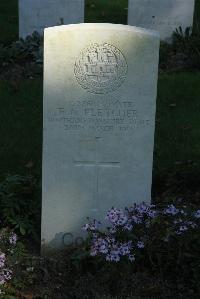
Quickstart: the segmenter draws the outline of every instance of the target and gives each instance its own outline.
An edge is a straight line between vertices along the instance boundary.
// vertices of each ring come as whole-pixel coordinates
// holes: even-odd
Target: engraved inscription
[[[84,101],[74,101],[69,103],[67,107],[58,107],[53,111],[50,112],[48,116],[48,122],[52,124],[52,125],[56,125],[63,129],[67,132],[82,132],[84,131],[97,133],[128,133],[132,132],[140,128],[145,128],[152,124],[152,121],[148,119],[143,119],[138,111],[135,106],[134,102],[111,99],[101,100],[103,101],[94,100],[92,101],[89,99]]]
[[[74,71],[77,81],[81,87],[85,89],[89,92],[99,94],[105,94],[115,90],[123,83],[126,77],[127,71],[127,63],[125,58],[121,51],[114,46],[106,43],[102,44],[94,44],[90,46],[86,49],[81,52],[80,56],[75,63]]]

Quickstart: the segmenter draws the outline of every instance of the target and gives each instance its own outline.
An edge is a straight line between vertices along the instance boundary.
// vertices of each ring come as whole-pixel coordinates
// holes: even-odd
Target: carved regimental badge
[[[119,87],[124,81],[126,77],[127,71],[127,65],[126,60],[124,56],[119,49],[112,45],[106,43],[104,44],[94,44],[87,48],[82,51],[79,58],[76,61],[74,70],[76,78],[81,87],[85,89],[89,92],[99,94],[104,94],[113,91]]]

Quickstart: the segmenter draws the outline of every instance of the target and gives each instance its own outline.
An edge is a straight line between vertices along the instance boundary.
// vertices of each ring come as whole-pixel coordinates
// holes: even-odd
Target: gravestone
[[[31,34],[35,31],[40,32],[38,33],[43,34],[44,28],[63,24],[84,23],[84,0],[19,0],[19,36],[23,38]]]
[[[176,28],[181,27],[185,31],[186,27],[193,26],[193,19],[195,0],[129,0],[128,17],[128,24],[145,28],[147,28],[159,31],[162,40],[170,41],[173,32]]]
[[[151,188],[156,100],[159,44],[159,36],[155,32],[124,25],[102,24],[79,24],[75,25],[61,26],[45,29],[44,38],[44,110],[43,161],[43,192],[42,215],[42,247],[61,247],[76,240],[82,235],[81,226],[87,222],[87,217],[95,218],[104,222],[106,211],[112,207],[123,207],[151,199]]]

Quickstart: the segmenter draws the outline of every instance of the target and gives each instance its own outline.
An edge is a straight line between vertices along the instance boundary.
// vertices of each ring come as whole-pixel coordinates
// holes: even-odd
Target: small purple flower
[[[142,223],[142,219],[141,216],[138,216],[134,215],[133,214],[132,219],[135,224],[141,224]]]
[[[140,249],[144,248],[145,247],[144,242],[140,241],[138,241],[136,246]]]
[[[151,220],[150,222],[149,219],[145,221],[145,224],[146,228],[149,228],[151,224]]]
[[[92,235],[92,236],[94,239],[98,237],[98,234],[93,232]]]
[[[177,231],[176,230],[176,234],[180,235],[181,234],[187,231],[188,229],[189,228],[185,225],[181,225]]]
[[[135,261],[135,256],[133,254],[129,254],[128,258],[131,262]]]
[[[197,227],[197,224],[192,221],[184,221],[181,219],[177,219],[176,221],[175,219],[173,223],[176,225],[176,234],[180,234],[179,235],[186,231],[188,231],[188,229],[193,229]]]
[[[13,234],[9,237],[9,241],[11,245],[16,245],[17,239],[17,235],[15,233],[11,233]]]
[[[0,285],[4,285],[7,281],[11,280],[12,276],[12,271],[8,269],[3,269],[0,273]]]
[[[147,204],[143,203],[138,205],[137,205],[135,209],[139,214],[145,214],[147,211],[149,207]]]
[[[0,255],[0,268],[3,268],[5,264],[5,255],[6,254],[2,253]]]
[[[186,210],[185,212],[182,208],[180,211],[180,212],[182,215],[187,216]]]
[[[93,241],[92,252],[104,253],[102,254],[104,254],[108,252],[108,245],[107,241],[100,237],[100,238],[95,239],[94,243]]]
[[[125,255],[129,255],[131,251],[132,247],[133,249],[132,241],[129,241],[129,242],[122,244],[121,243],[120,250],[120,254],[124,256]]]
[[[185,221],[185,225],[187,225],[191,228],[193,228],[193,229],[197,227],[197,224],[192,221]]]
[[[113,208],[107,212],[106,219],[107,220],[114,225],[118,226],[122,226],[126,223],[128,218],[127,216],[122,209],[119,209]]]
[[[180,226],[179,231],[182,232],[189,230],[188,229],[188,227],[184,225],[182,226]]]
[[[109,254],[107,255],[106,256],[106,260],[108,261],[115,262],[119,262],[120,260],[120,256],[116,254]]]
[[[179,213],[179,211],[174,205],[170,205],[165,209],[164,210],[164,214],[173,215],[175,215]]]
[[[141,204],[140,204],[135,207],[135,211],[138,213],[141,218],[144,216],[146,216],[150,218],[154,218],[156,217],[158,212],[154,210],[155,206],[156,205],[146,204],[148,203],[143,203]]]
[[[178,224],[183,223],[183,220],[179,218],[179,219],[173,221],[173,222],[175,225]]]
[[[81,228],[84,230],[89,232],[90,231],[96,231],[99,227],[101,224],[102,223],[96,220],[94,218],[93,221],[89,223],[87,223]]]
[[[158,212],[154,210],[149,210],[147,213],[148,216],[153,219],[154,218],[158,215]]]
[[[200,209],[198,210],[194,213],[194,217],[196,218],[200,218]]]
[[[6,281],[11,280],[12,276],[12,271],[8,269],[4,269],[3,272],[4,277]]]
[[[126,230],[131,231],[133,229],[133,225],[129,222],[128,222],[124,225],[123,229]]]
[[[92,247],[90,251],[90,255],[93,256],[97,256],[98,255],[98,251],[94,248]]]
[[[6,281],[4,276],[3,273],[0,272],[0,285],[4,285]]]
[[[108,229],[111,234],[115,234],[117,231],[116,227],[112,227]]]

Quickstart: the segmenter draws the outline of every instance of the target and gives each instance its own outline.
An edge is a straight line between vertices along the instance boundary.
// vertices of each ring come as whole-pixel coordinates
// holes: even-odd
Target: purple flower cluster
[[[169,206],[165,209],[164,210],[163,212],[164,214],[173,215],[173,216],[179,213],[180,211],[180,210],[176,208],[172,203],[171,205],[167,205]]]
[[[158,211],[155,210],[155,205],[147,204],[148,203],[143,203],[138,205],[137,206],[136,204],[135,209],[140,217],[145,217],[145,216],[153,219],[154,218],[157,216],[158,212]]]
[[[12,233],[9,238],[9,241],[11,245],[16,245],[17,239],[17,235],[14,233]]]
[[[124,211],[121,209],[119,209],[113,208],[109,210],[106,215],[106,218],[105,218],[112,226],[110,229],[110,233],[114,234],[120,228],[124,230],[126,230],[131,231],[133,227],[133,224],[126,210]]]
[[[155,208],[155,206],[150,204],[142,203],[130,208],[125,208],[125,210],[113,208],[107,212],[106,219],[107,220],[109,221],[112,226],[112,229],[111,227],[109,232],[114,233],[120,228],[124,230],[131,231],[134,227],[135,225],[145,223],[147,219],[152,219],[156,217],[158,213],[154,208]]]
[[[143,249],[145,246],[142,236],[136,237],[135,236],[134,240],[127,238],[127,241],[120,240],[117,235],[119,232],[123,233],[130,234],[136,229],[141,226],[146,226],[147,222],[150,223],[152,219],[154,219],[158,213],[154,208],[156,207],[147,203],[142,203],[130,208],[125,208],[124,210],[115,208],[111,208],[107,213],[105,219],[109,222],[110,226],[107,233],[102,233],[98,230],[99,224],[96,220],[92,220],[91,222],[84,225],[83,229],[92,235],[91,254],[92,256],[103,255],[106,261],[112,261],[119,262],[123,257],[127,257],[131,261],[135,261],[135,255],[137,251]]]
[[[96,236],[93,240],[91,248],[91,256],[95,256],[99,254],[103,254],[105,257],[106,261],[111,261],[116,262],[120,261],[121,257],[124,256],[128,256],[128,257],[132,262],[133,260],[133,254],[131,254],[131,249],[132,251],[133,247],[132,241],[130,241],[123,243],[118,242],[114,237],[110,236],[103,237],[99,236],[99,237]]]
[[[116,226],[122,226],[126,223],[128,218],[127,216],[122,209],[119,209],[113,208],[107,212],[106,219],[107,220],[112,224]]]
[[[4,267],[5,263],[5,254],[4,253],[0,253],[0,269]]]
[[[4,285],[4,284],[10,280],[11,280],[12,276],[12,270],[8,269],[2,269],[0,272],[0,286]]]
[[[145,247],[144,242],[140,241],[137,242],[137,247],[141,249]]]
[[[191,212],[189,208],[186,212],[187,207],[177,208],[174,204],[169,205],[165,208],[158,208],[154,205],[145,203],[137,204],[129,208],[122,209],[112,208],[107,212],[105,219],[109,222],[110,226],[107,231],[103,232],[99,231],[100,222],[93,220],[85,225],[83,229],[92,235],[91,245],[91,255],[94,256],[100,255],[104,257],[106,261],[118,262],[125,257],[134,262],[138,252],[144,249],[148,250],[148,246],[152,241],[154,233],[154,229],[157,228],[158,222],[160,225],[160,240],[167,242],[170,242],[171,235],[177,238],[183,237],[188,234],[191,230],[200,229],[200,210]]]
[[[93,232],[97,230],[98,230],[101,224],[102,223],[96,220],[94,218],[93,221],[89,223],[87,223],[81,228],[84,230],[90,232],[88,231]]]
[[[174,223],[175,233],[178,235],[180,235],[188,231],[188,230],[197,228],[198,226],[194,221],[190,221],[183,219],[179,218],[172,223]]]
[[[9,266],[8,257],[13,251],[15,244],[16,246],[17,240],[17,235],[12,232],[10,233],[7,229],[4,229],[0,230],[0,295],[4,295],[4,293],[3,288],[6,283],[11,280],[12,276],[12,271]]]
[[[198,210],[194,213],[194,217],[196,218],[200,218],[200,209]]]

